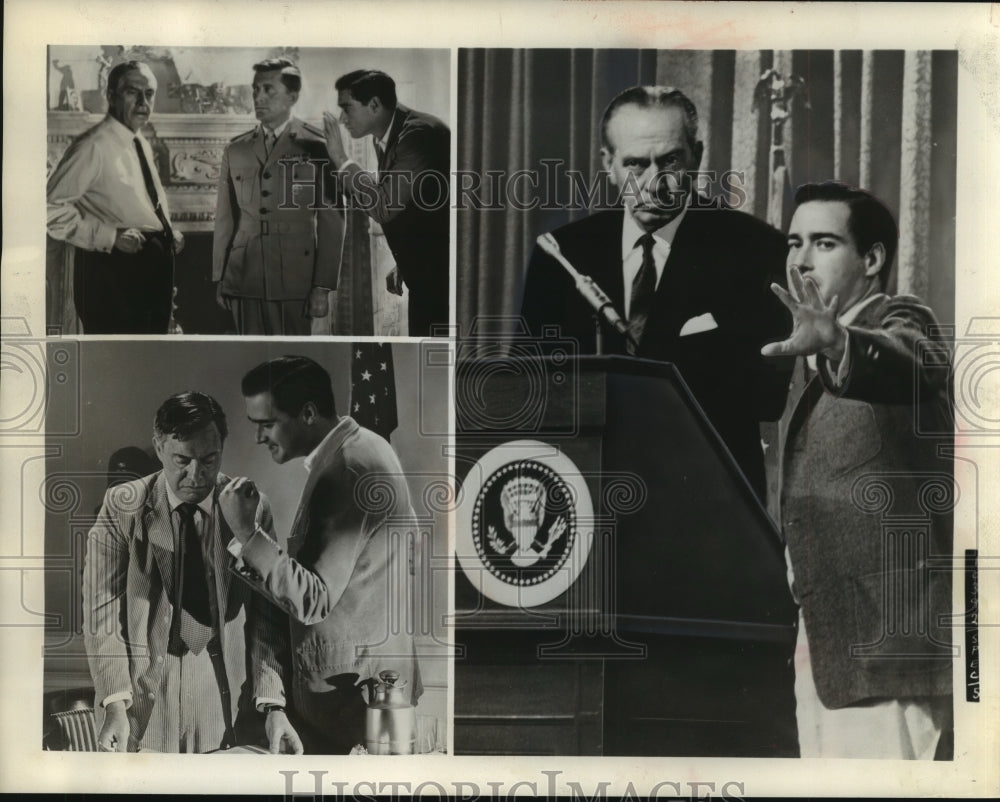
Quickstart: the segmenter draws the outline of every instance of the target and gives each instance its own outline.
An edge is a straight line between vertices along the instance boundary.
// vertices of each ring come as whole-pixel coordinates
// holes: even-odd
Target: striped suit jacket
[[[109,489],[88,539],[84,575],[84,641],[94,685],[98,732],[103,724],[103,700],[112,695],[131,691],[129,752],[138,750],[160,692],[173,613],[175,535],[163,473],[159,473]],[[220,473],[215,491],[213,545],[217,605],[213,610],[230,692],[232,721],[238,733],[257,716],[253,704],[254,697],[284,699],[282,660],[287,646],[287,628],[278,612],[237,576],[232,555],[225,549],[233,536],[218,507],[218,491],[229,479]],[[261,526],[271,528],[270,513],[265,499]]]

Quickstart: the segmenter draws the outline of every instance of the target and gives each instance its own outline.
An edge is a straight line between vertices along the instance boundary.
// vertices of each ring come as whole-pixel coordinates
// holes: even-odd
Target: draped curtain
[[[524,200],[532,194],[527,182],[489,181],[490,170],[509,178],[515,170],[545,171],[542,160],[558,160],[561,170],[579,170],[588,181],[600,170],[598,126],[601,113],[610,99],[623,87],[655,81],[655,51],[615,50],[493,50],[459,50],[459,116],[458,165],[468,176],[459,175],[457,242],[458,323],[460,336],[469,334],[474,328],[480,335],[511,324],[497,320],[518,314],[523,270],[536,235],[587,214],[586,208],[541,208],[559,205],[541,203],[537,209],[514,209],[504,196],[513,191]],[[462,181],[468,186],[479,180],[480,191],[461,194]],[[472,209],[474,203],[496,208]],[[496,197],[499,182],[501,198]]]

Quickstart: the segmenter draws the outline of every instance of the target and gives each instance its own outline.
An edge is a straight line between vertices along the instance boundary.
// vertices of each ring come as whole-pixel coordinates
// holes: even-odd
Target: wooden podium
[[[782,542],[778,531],[672,365],[622,357],[557,357],[460,361],[456,373],[456,472],[459,479],[455,595],[455,750],[457,754],[797,756],[792,666],[797,610],[788,590]]]

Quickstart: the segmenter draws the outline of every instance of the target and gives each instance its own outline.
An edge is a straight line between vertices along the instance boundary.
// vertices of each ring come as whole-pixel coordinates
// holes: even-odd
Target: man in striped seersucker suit
[[[108,489],[96,523],[89,534],[84,575],[84,639],[95,690],[99,748],[103,751],[203,752],[266,740],[272,752],[302,752],[301,742],[284,713],[283,651],[287,649],[287,628],[279,613],[235,574],[233,557],[225,549],[233,536],[218,508],[218,488],[229,481],[219,470],[227,428],[224,412],[212,397],[195,391],[169,397],[155,414],[153,443],[164,468],[155,474]],[[260,526],[271,529],[270,509],[262,504]]]

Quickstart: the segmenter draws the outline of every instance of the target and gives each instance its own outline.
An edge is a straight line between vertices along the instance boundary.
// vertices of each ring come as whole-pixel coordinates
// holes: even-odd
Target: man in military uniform
[[[327,159],[324,133],[290,115],[301,88],[301,73],[286,57],[255,63],[253,85],[255,112],[261,125],[231,141],[223,154],[217,199],[213,257],[213,279],[219,304],[232,312],[238,333],[260,335],[309,335],[312,319],[328,315],[330,292],[336,289],[345,227],[340,211],[325,204],[322,192],[322,165]]]

